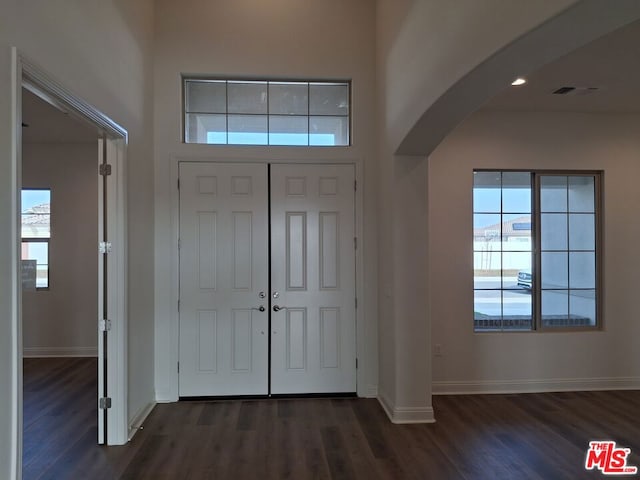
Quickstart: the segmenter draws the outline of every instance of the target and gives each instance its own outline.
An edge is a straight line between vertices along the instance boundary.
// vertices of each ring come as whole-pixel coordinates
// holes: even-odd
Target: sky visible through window
[[[50,190],[22,190],[22,213],[26,213],[35,206],[50,203]]]

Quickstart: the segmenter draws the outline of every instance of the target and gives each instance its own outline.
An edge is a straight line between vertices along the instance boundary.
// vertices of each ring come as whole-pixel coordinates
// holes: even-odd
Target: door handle
[[[280,311],[281,310],[286,309],[288,308],[284,306],[274,305],[273,307],[273,311],[276,312]]]
[[[262,305],[258,306],[260,307],[253,307],[250,309],[255,310],[262,312],[264,312],[266,310],[264,306]]]

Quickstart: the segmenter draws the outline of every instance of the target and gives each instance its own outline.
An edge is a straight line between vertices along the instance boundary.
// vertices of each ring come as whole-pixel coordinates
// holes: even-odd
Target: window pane
[[[563,327],[567,326],[568,320],[568,291],[543,291],[541,300],[542,318],[542,324],[546,327]]]
[[[541,288],[546,289],[563,289],[568,287],[568,272],[567,253],[549,252],[543,252],[541,255]]]
[[[308,145],[309,140],[308,131],[308,117],[288,116],[269,116],[269,145]]]
[[[308,83],[269,83],[269,114],[295,115],[308,115]]]
[[[595,290],[579,290],[577,291],[570,291],[569,304],[570,324],[577,326],[596,326],[596,294]]]
[[[502,227],[500,214],[490,213],[477,213],[473,215],[473,236],[476,241],[484,242],[491,241],[500,242],[500,238]],[[485,248],[483,243],[482,248]]]
[[[568,181],[569,183],[569,212],[586,212],[590,213],[594,212],[594,176],[571,176]]]
[[[474,172],[473,207],[473,212],[501,212],[501,174],[498,172]]]
[[[474,326],[476,330],[500,330],[502,323],[502,292],[499,290],[474,290]]]
[[[532,242],[531,231],[531,215],[509,214],[503,215],[502,232],[503,250],[510,251],[531,251]]]
[[[532,302],[531,291],[524,290],[514,291],[504,291],[503,292],[503,330],[531,330],[532,326]]]
[[[541,212],[567,212],[567,176],[540,176],[540,196]]]
[[[22,190],[21,199],[21,234],[23,238],[50,238],[50,217],[51,191],[48,189],[35,189],[33,190]]]
[[[228,115],[228,142],[232,144],[257,145],[265,145],[268,143],[267,132],[267,116],[247,115]]]
[[[531,213],[531,174],[528,172],[504,172],[502,175],[502,204],[503,212],[508,213]]]
[[[595,252],[569,252],[569,288],[582,288],[591,289],[595,288]]]
[[[502,276],[503,283],[502,287],[508,289],[518,289],[518,276],[520,272],[531,272],[532,266],[532,256],[531,252],[504,252],[502,255],[503,278]]]
[[[474,252],[474,288],[483,289],[501,288],[501,255],[500,251],[481,251],[479,252]]]
[[[567,214],[541,214],[541,224],[540,228],[541,240],[541,246],[542,250],[566,250],[568,245],[567,238]]]
[[[185,108],[186,112],[213,113],[226,113],[226,82],[222,81],[187,81],[185,85],[185,100],[186,104]]]
[[[21,249],[21,260],[35,260],[37,265],[36,269],[36,288],[48,288],[48,253],[48,242],[37,242],[23,241]]]
[[[595,214],[569,214],[569,248],[572,250],[595,250]]]
[[[226,115],[187,114],[186,119],[186,142],[191,143],[216,144],[227,144],[226,121]]]
[[[309,115],[316,115],[349,116],[349,88],[348,84],[325,85],[313,83],[309,85]]]
[[[315,146],[344,146],[349,145],[349,117],[309,117],[309,130],[310,128],[309,144]]]
[[[249,83],[233,82],[228,82],[228,113],[233,114],[267,114],[267,82],[253,82]]]

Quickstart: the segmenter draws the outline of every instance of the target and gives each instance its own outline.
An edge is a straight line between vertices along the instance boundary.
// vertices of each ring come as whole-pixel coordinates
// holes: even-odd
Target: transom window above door
[[[350,81],[323,82],[317,81],[280,81],[184,78],[184,143],[244,145],[312,146],[350,146]]]

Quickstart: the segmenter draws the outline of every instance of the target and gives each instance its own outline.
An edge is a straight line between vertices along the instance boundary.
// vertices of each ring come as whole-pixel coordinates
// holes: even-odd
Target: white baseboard
[[[378,400],[392,423],[397,424],[433,423],[435,422],[434,411],[432,407],[404,407],[394,406],[383,393],[379,393]]]
[[[26,358],[55,357],[97,357],[98,355],[97,347],[23,347],[23,357]]]
[[[157,402],[151,402],[140,409],[129,423],[128,440],[129,441],[133,438],[136,433],[140,430],[144,422],[155,406]]]
[[[635,390],[640,389],[640,377],[608,377],[603,378],[542,379],[535,379],[500,381],[437,381],[432,384],[432,395],[475,394],[502,394],[535,393],[577,391]]]

